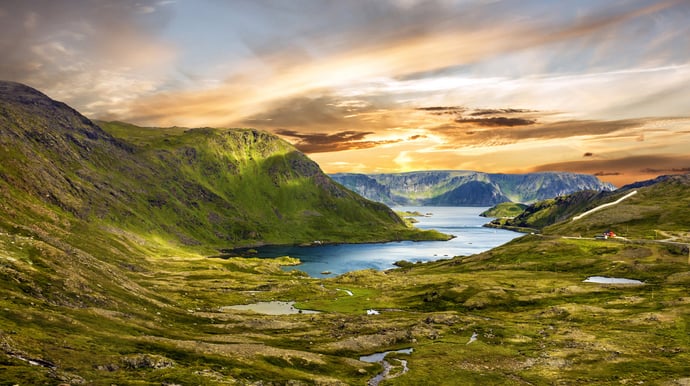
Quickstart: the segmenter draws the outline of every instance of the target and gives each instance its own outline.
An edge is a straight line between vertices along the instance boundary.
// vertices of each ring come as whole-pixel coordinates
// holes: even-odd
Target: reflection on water
[[[290,270],[297,269],[305,272],[313,277],[329,277],[352,271],[372,268],[378,270],[392,269],[396,261],[424,262],[479,253],[503,244],[522,234],[510,231],[483,227],[490,219],[478,216],[487,207],[399,207],[394,210],[424,213],[431,213],[430,216],[416,217],[420,221],[414,225],[422,229],[435,229],[441,232],[454,235],[454,239],[447,241],[428,241],[418,242],[408,241],[372,244],[345,244],[302,247],[294,246],[272,246],[257,248],[258,253],[253,256],[268,257],[292,256],[301,260],[302,265],[285,268]]]

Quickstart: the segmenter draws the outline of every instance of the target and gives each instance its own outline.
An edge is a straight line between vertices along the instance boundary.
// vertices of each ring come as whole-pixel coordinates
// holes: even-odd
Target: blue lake
[[[488,208],[482,207],[395,207],[397,211],[416,211],[430,216],[416,217],[419,222],[415,224],[420,229],[435,229],[441,232],[454,235],[454,239],[447,241],[431,241],[417,242],[407,241],[371,244],[342,244],[301,247],[297,246],[273,246],[257,248],[256,256],[265,258],[287,256],[298,258],[303,262],[300,266],[285,268],[289,270],[297,269],[305,272],[313,277],[330,277],[352,271],[372,268],[382,270],[393,268],[396,261],[424,262],[479,253],[503,244],[523,234],[499,229],[488,228],[481,226],[491,220],[478,215]]]

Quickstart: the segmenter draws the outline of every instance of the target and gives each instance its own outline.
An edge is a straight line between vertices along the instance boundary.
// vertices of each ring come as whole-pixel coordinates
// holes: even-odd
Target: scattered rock
[[[125,369],[133,370],[134,369],[142,369],[147,368],[156,369],[169,368],[174,366],[174,362],[170,359],[159,355],[141,354],[136,355],[123,357],[121,360]]]

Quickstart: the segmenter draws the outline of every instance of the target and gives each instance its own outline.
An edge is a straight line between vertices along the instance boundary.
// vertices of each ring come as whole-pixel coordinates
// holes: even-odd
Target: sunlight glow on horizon
[[[0,3],[0,47],[13,54],[0,59],[0,78],[24,82],[94,118],[125,121],[146,126],[254,127],[278,134],[309,154],[327,171],[380,171],[467,168],[496,172],[541,170],[552,168],[600,174],[600,178],[620,184],[660,173],[690,171],[690,160],[682,146],[688,143],[690,100],[690,51],[686,42],[690,32],[690,2],[679,0],[634,0],[623,2],[555,2],[532,0],[523,3],[471,1],[288,2],[239,0],[228,3],[199,0],[116,2],[104,0],[43,1],[9,1]]]

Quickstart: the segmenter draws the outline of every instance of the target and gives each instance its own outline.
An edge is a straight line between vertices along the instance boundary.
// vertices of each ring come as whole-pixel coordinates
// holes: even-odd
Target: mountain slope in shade
[[[555,197],[583,190],[606,191],[616,189],[612,185],[599,181],[596,176],[562,172],[553,172],[518,174],[496,174],[471,171],[421,171],[416,172],[385,174],[364,174],[340,173],[331,175],[333,179],[367,198],[390,205],[470,206],[491,206],[501,202],[509,201],[526,203]]]

